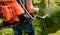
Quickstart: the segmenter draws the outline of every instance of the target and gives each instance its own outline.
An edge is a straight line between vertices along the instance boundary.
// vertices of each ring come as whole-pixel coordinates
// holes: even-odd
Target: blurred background
[[[34,6],[35,7],[39,7],[40,9],[38,14],[37,12],[37,15],[42,16],[48,14],[48,17],[44,19],[40,19],[36,18],[35,20],[32,20],[35,31],[35,34],[38,35],[60,35],[60,0],[34,0],[32,1]],[[10,28],[4,28],[0,29],[0,35],[13,35],[13,30]],[[3,19],[0,19],[0,23],[2,20]],[[24,34],[24,33],[23,32],[23,34]]]

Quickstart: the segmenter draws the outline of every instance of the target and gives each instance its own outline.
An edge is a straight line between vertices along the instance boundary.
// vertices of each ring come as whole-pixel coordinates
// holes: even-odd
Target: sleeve
[[[23,11],[22,7],[19,7],[19,10],[18,8],[16,14],[19,15],[23,14],[24,13],[24,9]]]
[[[24,13],[24,11],[21,6],[22,5],[20,5],[17,3],[18,4],[14,4],[14,8],[16,12],[17,15],[19,15]]]

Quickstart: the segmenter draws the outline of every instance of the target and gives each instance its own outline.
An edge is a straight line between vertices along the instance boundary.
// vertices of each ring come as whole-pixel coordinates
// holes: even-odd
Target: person
[[[29,35],[35,35],[35,33],[32,23],[32,21],[30,20],[26,22],[23,22],[19,21],[21,22],[17,25],[12,27],[14,28],[13,29],[14,35],[22,35],[22,31],[23,31]],[[25,6],[26,8],[29,12],[30,13],[38,12],[39,10],[39,8],[33,7],[32,0],[22,0],[25,1]],[[20,4],[19,1],[20,0],[17,0],[19,4]]]

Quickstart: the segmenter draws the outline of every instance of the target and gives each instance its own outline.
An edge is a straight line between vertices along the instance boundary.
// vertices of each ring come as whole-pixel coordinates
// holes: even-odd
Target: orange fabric
[[[16,2],[4,2],[5,5],[0,5],[0,7],[2,7],[3,19],[5,21],[9,21],[10,20],[12,21],[10,22],[19,21],[18,16],[16,16],[24,13],[24,12],[21,6],[22,5],[20,5]],[[14,20],[11,20],[12,18]]]
[[[5,21],[9,21],[11,16],[10,11],[7,7],[8,6],[3,6],[2,8],[3,18]]]
[[[17,0],[0,0],[0,2],[10,2],[15,1]]]
[[[3,0],[0,0],[1,3]]]
[[[16,15],[14,19],[14,21],[19,21],[18,17],[16,16],[21,14],[25,13],[24,12],[22,8],[22,7],[15,3],[14,5],[13,3],[13,5]]]

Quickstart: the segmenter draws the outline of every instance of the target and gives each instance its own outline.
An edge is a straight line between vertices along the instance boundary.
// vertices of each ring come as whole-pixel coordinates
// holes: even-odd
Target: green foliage
[[[0,35],[9,35],[13,35],[13,30],[10,28],[2,28],[1,30],[0,28],[0,32],[1,34]]]

